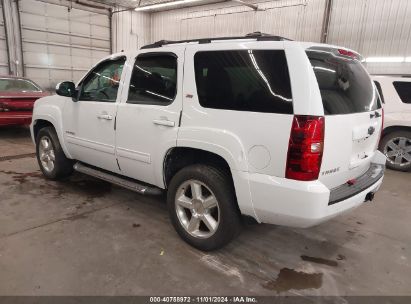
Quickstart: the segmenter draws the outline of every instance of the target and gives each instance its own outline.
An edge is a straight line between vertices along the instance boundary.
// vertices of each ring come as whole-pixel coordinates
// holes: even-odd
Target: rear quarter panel
[[[232,169],[256,173],[267,174],[284,178],[289,139],[293,115],[283,114],[251,112],[215,109],[202,107],[199,102],[195,80],[194,65],[194,55],[200,51],[259,49],[265,50],[270,49],[285,50],[289,68],[292,89],[294,112],[300,114],[322,115],[323,111],[318,89],[313,89],[311,85],[315,79],[313,71],[309,69],[309,61],[299,43],[273,42],[213,43],[213,46],[200,44],[187,46],[185,60],[183,106],[183,112],[181,126],[179,132],[177,145],[193,145],[197,147],[208,147],[220,153],[226,160]]]
[[[185,59],[183,97],[183,114],[177,141],[177,146],[188,146],[213,152],[224,158],[230,166],[233,175],[239,206],[243,214],[253,215],[252,202],[248,180],[244,177],[244,173],[255,173],[270,176],[285,177],[285,171],[289,139],[293,115],[287,114],[264,113],[215,109],[202,107],[199,102],[195,80],[194,61],[194,55],[200,51],[235,50],[284,50],[287,58],[292,89],[294,112],[300,114],[323,114],[322,104],[312,103],[319,100],[319,91],[315,91],[312,86],[315,77],[304,51],[298,43],[278,42],[263,42],[243,42],[203,44],[188,45],[186,50]]]

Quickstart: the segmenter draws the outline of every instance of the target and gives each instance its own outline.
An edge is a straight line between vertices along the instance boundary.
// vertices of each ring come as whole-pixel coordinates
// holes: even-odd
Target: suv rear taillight
[[[322,160],[324,140],[324,117],[320,116],[316,116],[294,115],[289,142],[286,171],[285,178],[304,181],[309,181],[318,179]]]

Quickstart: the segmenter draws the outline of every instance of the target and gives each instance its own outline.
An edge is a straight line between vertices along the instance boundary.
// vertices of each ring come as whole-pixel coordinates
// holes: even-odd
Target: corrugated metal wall
[[[114,52],[137,49],[143,45],[162,39],[174,40],[203,37],[243,35],[250,32],[259,31],[285,36],[293,39],[307,41],[320,41],[321,31],[326,0],[259,0],[258,4],[261,11],[254,11],[248,7],[232,2],[227,2],[153,13],[124,12],[113,15],[112,47]],[[109,53],[109,20],[107,16],[73,8],[69,13],[67,7],[31,0],[20,0],[23,46],[26,74],[47,87],[52,87],[58,80],[69,79],[77,80],[97,60]],[[411,0],[333,0],[328,38],[329,43],[350,47],[360,52],[366,57],[407,57],[409,62],[387,63],[367,63],[370,73],[389,74],[411,74]],[[3,17],[0,13],[0,74],[8,73],[7,55],[3,25]]]
[[[123,50],[125,51],[132,50],[138,50],[142,46],[146,44],[150,43],[150,14],[131,11],[123,11],[125,12],[114,13],[112,21],[113,29],[113,52],[119,52]]]
[[[20,23],[19,19],[18,10],[18,0],[2,0],[3,9],[3,13],[5,33],[6,33],[9,69],[11,75],[22,76],[24,74],[22,62],[23,62],[21,48]]]
[[[20,1],[20,15],[22,34],[25,75],[33,80],[46,89],[53,89],[58,82],[65,80],[77,81],[95,63],[105,56],[110,55],[110,31],[109,16],[75,8],[69,9],[65,6],[58,5],[31,0]]]
[[[259,2],[259,7],[266,10],[256,12],[247,7],[229,2],[154,13],[151,16],[151,42],[163,39],[182,39],[219,36],[241,35],[255,31],[260,31],[284,36],[298,40],[319,42],[325,8],[325,0],[280,0],[274,1]],[[411,54],[411,0],[333,0],[328,40],[329,43],[345,46],[358,51],[366,57],[407,57],[410,62]],[[398,63],[366,63],[370,72],[376,74],[411,74],[411,62]]]
[[[411,0],[333,0],[333,7],[331,17],[329,36],[328,42],[349,47],[358,51],[366,57],[407,57],[411,56]],[[368,70],[372,73],[379,74],[411,74],[411,62],[399,62],[397,63],[367,63]]]
[[[7,46],[5,33],[4,26],[3,12],[1,2],[0,3],[0,75],[7,75],[9,71],[8,65],[8,61]]]
[[[280,1],[264,1],[258,2],[259,8],[263,11],[254,11],[248,7],[231,2],[222,3],[162,12],[152,14],[152,19],[151,36],[153,41],[164,39],[183,39],[208,37],[242,35],[256,31],[260,31],[284,36],[291,39],[302,40],[319,41],[320,37],[325,4],[325,0],[282,0]]]

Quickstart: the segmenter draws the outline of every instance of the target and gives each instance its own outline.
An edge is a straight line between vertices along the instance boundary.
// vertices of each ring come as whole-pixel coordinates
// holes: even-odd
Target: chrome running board
[[[79,162],[78,162],[73,165],[73,169],[84,174],[89,175],[108,182],[115,184],[119,186],[133,191],[141,194],[158,195],[162,193],[161,189],[156,187],[142,184],[132,179],[126,177],[122,177],[116,174],[115,174],[95,168]]]

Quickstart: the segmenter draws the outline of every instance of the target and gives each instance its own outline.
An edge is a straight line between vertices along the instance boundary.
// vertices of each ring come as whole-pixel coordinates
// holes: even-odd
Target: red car
[[[28,79],[10,76],[0,76],[0,126],[11,125],[29,125],[31,122],[33,106],[35,101],[40,98],[49,95],[49,94],[45,92],[35,83]]]

